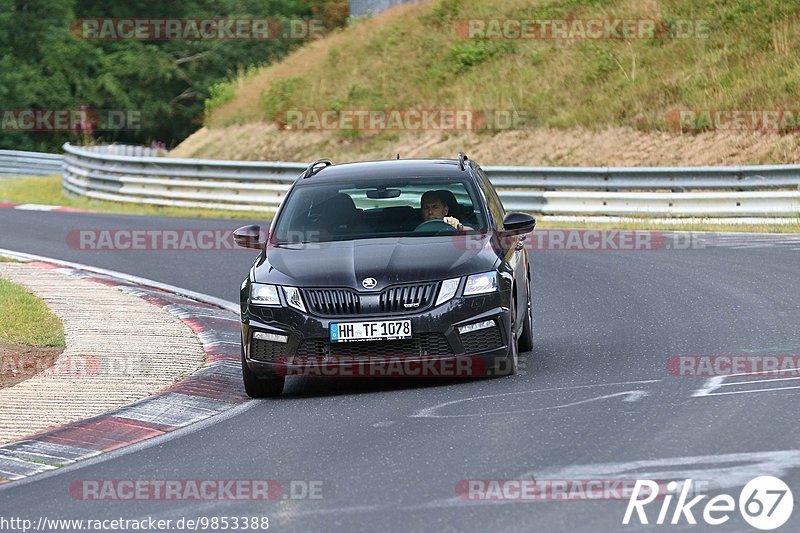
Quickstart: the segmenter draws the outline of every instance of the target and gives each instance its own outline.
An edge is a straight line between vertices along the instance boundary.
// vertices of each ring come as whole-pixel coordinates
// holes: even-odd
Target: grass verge
[[[10,282],[4,279],[0,279],[0,341],[28,346],[47,347],[63,347],[65,343],[63,327],[60,321],[47,307],[44,302],[21,286]]]
[[[273,211],[249,211],[217,210],[201,208],[167,207],[142,205],[100,200],[63,194],[60,175],[53,176],[14,178],[0,180],[0,202],[19,203],[29,203],[47,205],[55,205],[93,211],[109,213],[156,216],[208,218],[255,219],[272,218]]]

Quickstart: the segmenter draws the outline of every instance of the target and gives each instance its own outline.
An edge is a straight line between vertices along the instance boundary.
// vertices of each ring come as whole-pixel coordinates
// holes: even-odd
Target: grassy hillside
[[[668,118],[674,109],[713,109],[728,110],[798,109],[797,88],[800,84],[800,3],[777,0],[597,0],[583,3],[570,0],[439,0],[396,8],[374,18],[355,21],[349,28],[300,49],[281,62],[243,75],[207,104],[206,128],[175,151],[175,155],[270,159],[322,151],[352,153],[393,152],[395,147],[437,146],[455,136],[459,145],[477,146],[494,140],[501,151],[526,142],[531,131],[619,132],[625,140],[622,151],[632,144],[627,134],[658,135],[671,131]],[[275,130],[272,118],[290,109],[371,109],[448,108],[476,110],[513,110],[525,117],[526,133],[485,131],[475,133],[342,131],[332,132],[291,132]],[[467,39],[456,30],[464,20],[488,18],[563,19],[655,19],[655,37],[641,39],[555,40]],[[782,132],[732,134],[735,139],[721,147],[719,157],[736,156],[754,143],[766,145],[742,162],[790,161],[799,157],[797,136]],[[674,38],[686,21],[701,25],[706,35],[694,38]],[[556,160],[539,163],[568,164],[569,153]],[[222,135],[213,134],[232,126],[239,126]],[[239,142],[231,143],[231,132]]]

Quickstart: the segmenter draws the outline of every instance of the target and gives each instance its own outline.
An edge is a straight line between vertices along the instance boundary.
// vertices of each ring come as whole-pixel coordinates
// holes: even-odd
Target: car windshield
[[[466,232],[481,231],[486,228],[486,220],[474,186],[468,181],[432,179],[388,179],[361,181],[354,183],[338,182],[334,184],[305,184],[295,187],[289,196],[276,224],[274,237],[278,243],[323,242],[328,241],[400,236],[419,237],[457,233],[457,229],[443,220],[446,216],[454,218],[463,225]],[[427,209],[423,214],[422,203]]]

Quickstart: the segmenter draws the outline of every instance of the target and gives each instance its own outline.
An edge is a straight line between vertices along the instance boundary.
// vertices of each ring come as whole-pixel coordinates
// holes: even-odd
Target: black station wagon
[[[390,368],[414,375],[436,372],[444,376],[455,361],[463,375],[499,376],[516,373],[519,352],[532,350],[532,319],[528,254],[523,242],[536,223],[530,215],[506,212],[496,192],[483,170],[462,153],[454,160],[393,160],[332,165],[328,159],[315,162],[295,181],[280,206],[265,237],[259,226],[246,226],[233,232],[238,245],[262,250],[241,288],[242,367],[245,390],[252,398],[281,395],[287,375],[320,375],[307,370],[323,368],[327,375],[391,375]]]

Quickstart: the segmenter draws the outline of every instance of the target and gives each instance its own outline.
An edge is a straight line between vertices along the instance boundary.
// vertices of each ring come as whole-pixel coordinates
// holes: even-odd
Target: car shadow
[[[295,377],[286,380],[286,387],[283,394],[278,400],[287,400],[347,395],[379,393],[396,391],[448,387],[453,385],[485,380],[490,381],[486,378],[442,378],[438,377],[424,378],[376,377]]]
[[[495,378],[477,377],[331,377],[320,377],[298,376],[287,379],[284,392],[279,399],[287,400],[362,394],[370,394],[397,391],[441,388],[483,381],[488,383],[499,382],[512,378],[499,377]],[[533,351],[520,354],[519,366],[520,372],[514,378],[526,377],[536,373],[534,367],[540,368],[541,348],[535,346]]]

